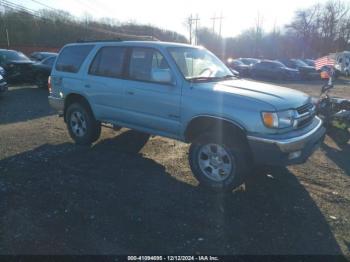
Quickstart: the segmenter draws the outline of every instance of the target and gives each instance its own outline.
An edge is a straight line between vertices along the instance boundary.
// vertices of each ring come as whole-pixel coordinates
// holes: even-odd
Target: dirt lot
[[[159,137],[153,137],[148,142],[133,131],[123,130],[117,133],[108,129],[104,129],[100,140],[90,148],[75,146],[68,136],[63,120],[59,118],[50,110],[47,100],[47,92],[33,87],[10,87],[6,96],[0,99],[0,254],[205,254],[350,254],[350,144],[339,148],[329,136],[322,147],[304,165],[266,170],[258,170],[255,179],[246,184],[246,188],[225,197],[200,190],[191,174],[187,160],[188,145]],[[319,91],[319,83],[283,84],[316,95]],[[350,85],[345,82],[337,87],[337,94],[350,97]]]

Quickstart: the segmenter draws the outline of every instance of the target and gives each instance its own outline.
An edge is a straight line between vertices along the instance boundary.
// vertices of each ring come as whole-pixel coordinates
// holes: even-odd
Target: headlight
[[[4,76],[5,75],[5,71],[4,68],[0,67],[0,75]]]
[[[285,128],[293,126],[295,115],[295,111],[293,110],[285,110],[287,111],[273,112],[262,112],[262,119],[265,126],[269,128]]]

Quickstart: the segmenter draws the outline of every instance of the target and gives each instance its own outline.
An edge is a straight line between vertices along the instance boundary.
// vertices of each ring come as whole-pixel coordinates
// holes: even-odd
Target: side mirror
[[[157,82],[164,83],[171,83],[172,81],[172,76],[169,69],[154,69],[156,70],[152,70],[152,80]]]

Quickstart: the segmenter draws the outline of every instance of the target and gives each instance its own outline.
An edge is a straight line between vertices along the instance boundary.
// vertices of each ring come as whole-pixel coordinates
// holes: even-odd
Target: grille
[[[297,126],[298,128],[301,127],[308,125],[312,120],[313,119],[313,115],[311,115],[301,120],[299,120]]]
[[[313,104],[311,103],[307,103],[309,104],[306,104],[296,109],[298,113],[299,114],[301,115],[306,113],[309,112],[310,109],[313,108]]]

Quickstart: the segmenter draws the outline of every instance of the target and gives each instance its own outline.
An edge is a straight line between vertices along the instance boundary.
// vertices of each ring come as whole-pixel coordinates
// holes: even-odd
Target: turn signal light
[[[263,112],[262,115],[263,121],[266,127],[273,128],[277,128],[278,126],[278,117],[276,113],[272,112]]]

